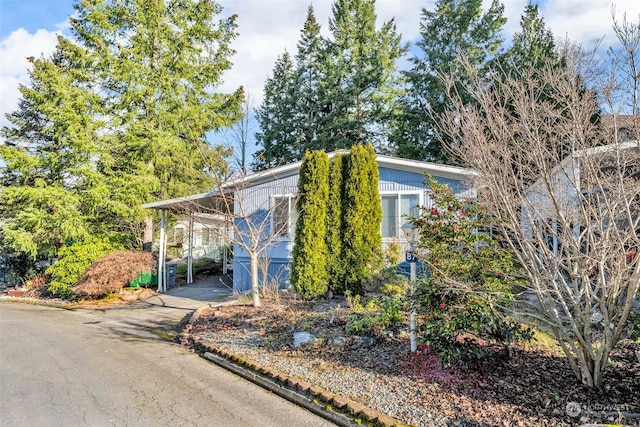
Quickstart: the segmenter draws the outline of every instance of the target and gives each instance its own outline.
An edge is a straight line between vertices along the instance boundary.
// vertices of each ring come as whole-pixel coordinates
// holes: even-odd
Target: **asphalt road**
[[[169,340],[173,325],[193,309],[168,296],[158,296],[152,300],[110,310],[84,310],[72,311],[33,305],[0,303],[0,426],[315,426],[328,426],[332,424],[206,361]]]

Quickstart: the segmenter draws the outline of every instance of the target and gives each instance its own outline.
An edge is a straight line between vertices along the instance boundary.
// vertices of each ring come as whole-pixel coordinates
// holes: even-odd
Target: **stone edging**
[[[314,385],[298,377],[288,375],[223,349],[217,348],[206,342],[188,335],[186,338],[193,344],[193,348],[204,358],[300,406],[304,407],[314,413],[340,426],[352,426],[360,424],[367,424],[382,427],[398,427],[407,425],[387,415],[381,413],[353,400],[341,397],[323,388]],[[332,410],[335,406],[338,411]]]

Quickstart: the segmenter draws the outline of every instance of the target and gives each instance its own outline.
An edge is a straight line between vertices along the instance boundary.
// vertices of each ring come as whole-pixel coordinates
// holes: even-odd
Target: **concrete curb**
[[[293,403],[303,407],[320,416],[340,426],[353,426],[363,424],[384,427],[397,427],[406,426],[406,424],[352,400],[341,397],[323,388],[314,385],[299,378],[288,375],[268,367],[263,366],[253,361],[214,346],[191,336],[187,336],[196,352],[206,359],[288,400]]]
[[[297,393],[285,388],[278,384],[265,378],[258,374],[238,366],[231,362],[210,352],[205,352],[202,357],[235,374],[244,378],[277,395],[284,398],[289,401],[308,410],[313,413],[342,427],[350,427],[356,425],[351,418],[345,416],[337,412],[332,412],[323,408],[301,395]]]

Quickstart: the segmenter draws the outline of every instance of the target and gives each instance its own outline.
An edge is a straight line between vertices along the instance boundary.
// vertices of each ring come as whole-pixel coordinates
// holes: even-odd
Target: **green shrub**
[[[326,293],[328,289],[326,229],[326,219],[329,187],[328,183],[329,161],[326,153],[321,151],[306,152],[301,168],[298,189],[299,200],[297,204],[298,216],[296,224],[295,239],[291,272],[291,283],[302,298],[308,300],[316,298]]]
[[[449,365],[459,362],[470,364],[488,355],[477,339],[498,342],[508,352],[508,343],[517,339],[529,340],[532,336],[532,331],[508,320],[503,311],[513,298],[511,291],[512,287],[520,284],[511,254],[500,246],[497,238],[489,234],[477,232],[490,226],[493,219],[490,210],[476,202],[458,200],[447,187],[430,178],[430,195],[434,202],[434,207],[421,209],[419,217],[412,219],[420,234],[419,251],[429,255],[421,257],[423,264],[429,267],[430,276],[418,282],[415,300],[423,320],[420,331],[422,341],[437,353],[444,365]]]
[[[365,279],[381,269],[383,262],[381,254],[382,239],[380,229],[382,214],[379,191],[379,173],[375,151],[371,145],[356,145],[351,148],[350,155],[345,159],[344,192],[342,206],[343,243],[341,257],[345,270],[344,281],[346,288],[354,294],[365,294]]]
[[[329,289],[336,294],[343,294],[345,290],[344,278],[345,266],[342,259],[343,235],[342,201],[344,190],[343,178],[345,173],[344,166],[346,164],[345,155],[337,155],[331,159],[329,171],[329,190],[327,206],[326,229],[326,235],[327,255],[326,259]]]
[[[450,366],[459,362],[465,365],[471,365],[484,358],[491,355],[485,347],[481,346],[477,339],[481,339],[499,343],[504,351],[508,352],[507,344],[515,340],[530,340],[534,334],[530,328],[525,328],[520,325],[505,318],[496,308],[473,293],[455,293],[426,278],[421,285],[418,300],[423,321],[419,329],[421,341],[435,351],[444,366]]]
[[[351,317],[346,326],[345,331],[348,334],[361,334],[375,336],[381,336],[391,329],[396,329],[404,323],[403,309],[406,303],[402,297],[394,297],[384,296],[380,299],[374,298],[368,301],[364,307],[360,302],[360,295],[356,295],[350,302],[356,314]]]
[[[71,243],[62,247],[58,252],[58,260],[46,270],[46,274],[50,276],[51,279],[48,287],[48,291],[57,296],[71,300],[74,296],[72,289],[89,268],[91,264],[105,254],[111,252],[122,249],[120,244],[114,243],[105,237],[89,237],[83,241]]]

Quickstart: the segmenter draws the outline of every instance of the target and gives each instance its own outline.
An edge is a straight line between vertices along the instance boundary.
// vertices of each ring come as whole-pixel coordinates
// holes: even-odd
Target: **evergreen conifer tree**
[[[256,145],[263,147],[255,155],[255,159],[252,166],[254,170],[261,170],[292,162],[301,158],[304,153],[304,149],[298,137],[297,126],[297,117],[294,111],[294,106],[296,102],[295,91],[295,72],[291,58],[288,52],[284,52],[277,60],[271,76],[266,81],[263,101],[256,114],[260,129],[256,134]]]
[[[205,133],[230,124],[241,115],[242,89],[232,94],[223,94],[215,91],[223,73],[230,67],[231,43],[236,35],[235,17],[215,19],[222,9],[214,0],[94,0],[77,2],[76,13],[71,19],[72,41],[59,36],[57,58],[34,61],[33,88],[23,88],[23,97],[18,111],[10,115],[11,126],[2,131],[8,143],[1,152],[5,163],[2,206],[3,218],[24,218],[21,224],[9,220],[2,226],[5,239],[17,252],[50,254],[69,239],[78,239],[87,233],[116,232],[131,241],[141,236],[143,220],[147,213],[140,208],[140,204],[156,199],[181,196],[201,189],[214,181],[211,175],[224,169],[223,148],[208,145]],[[17,182],[24,186],[21,196],[13,188]]]
[[[348,155],[336,155],[331,159],[329,173],[329,191],[327,207],[326,229],[327,255],[327,267],[329,288],[332,292],[339,293],[344,293],[345,289],[344,284],[344,278],[345,266],[342,257],[343,236],[342,205],[344,189],[344,185],[345,165],[348,161]]]
[[[107,149],[100,164],[101,172],[116,185],[125,180],[131,181],[130,189],[144,202],[154,199],[180,196],[201,190],[203,184],[212,183],[211,173],[223,166],[221,147],[210,146],[206,140],[206,132],[229,125],[240,117],[240,106],[243,98],[242,89],[231,95],[218,93],[214,89],[220,83],[223,72],[232,66],[229,57],[233,52],[229,46],[236,36],[235,17],[214,19],[223,9],[213,0],[98,0],[76,4],[77,15],[71,19],[72,33],[86,49],[93,62],[91,70],[105,97],[107,123],[112,132],[105,136]]]
[[[358,143],[373,143],[380,152],[388,151],[388,140],[397,109],[399,88],[395,62],[407,49],[401,45],[393,20],[384,23],[380,29],[376,29],[375,0],[336,0],[333,6],[333,16],[330,20],[331,37],[322,39],[312,6],[308,10],[294,65],[279,58],[274,67],[273,76],[265,83],[265,98],[259,114],[261,130],[256,136],[257,144],[263,148],[258,153],[254,168],[261,169],[301,159],[305,151],[319,149],[328,152],[338,149],[347,149]]]
[[[322,149],[317,146],[317,138],[321,116],[321,105],[319,89],[322,78],[321,68],[325,53],[325,48],[320,33],[321,27],[316,20],[313,7],[309,6],[305,23],[301,33],[301,37],[297,45],[297,53],[295,57],[295,102],[292,107],[296,116],[296,125],[295,133],[299,133],[300,144],[308,150]]]
[[[332,39],[326,41],[327,56],[324,62],[323,79],[320,86],[321,95],[322,120],[319,127],[318,147],[330,151],[363,143],[372,143],[381,151],[387,151],[388,136],[398,95],[396,68],[396,60],[406,51],[406,47],[401,45],[394,20],[384,22],[380,29],[376,29],[375,0],[336,0],[332,7],[332,16],[329,23]]]
[[[357,145],[352,148],[345,167],[344,184],[344,195],[342,205],[343,229],[343,242],[341,258],[345,268],[344,282],[347,290],[356,294],[364,294],[363,280],[379,268],[381,264],[381,237],[380,226],[382,218],[382,210],[378,188],[379,176],[375,150],[371,145]]]
[[[27,255],[32,259],[55,256],[56,252],[67,240],[82,238],[91,230],[91,207],[82,201],[94,181],[90,161],[99,153],[93,142],[98,123],[93,119],[99,100],[96,95],[87,90],[88,78],[77,66],[82,56],[81,49],[60,38],[60,43],[51,58],[29,59],[34,66],[30,72],[30,86],[20,86],[21,97],[17,110],[6,116],[11,125],[1,130],[6,143],[0,147],[0,158],[4,164],[0,169],[0,212],[2,219],[2,240],[15,252]]]
[[[499,64],[507,74],[516,77],[521,76],[523,71],[534,70],[539,70],[554,64],[560,65],[553,34],[545,25],[544,19],[539,14],[539,10],[538,6],[531,3],[528,3],[521,18],[520,24],[521,30],[513,35],[513,44],[504,54],[499,57]]]
[[[327,154],[321,151],[306,152],[301,168],[298,189],[298,218],[296,224],[295,241],[291,274],[291,281],[293,286],[304,299],[312,299],[323,295],[328,290],[326,229],[327,211],[327,205],[329,193],[328,179],[329,167],[329,162]]]
[[[403,118],[397,125],[393,137],[397,155],[408,158],[453,164],[457,163],[440,140],[448,141],[446,135],[442,135],[438,128],[439,116],[451,107],[446,96],[443,76],[453,76],[460,82],[457,86],[466,102],[472,102],[471,98],[464,92],[462,83],[469,80],[459,59],[460,54],[464,55],[477,72],[481,73],[488,67],[502,45],[501,30],[506,20],[503,16],[503,7],[498,0],[493,0],[487,12],[482,13],[482,0],[438,0],[433,10],[423,9],[420,30],[421,37],[416,46],[423,52],[411,59],[413,67],[404,74],[408,82],[408,94],[403,99]]]

